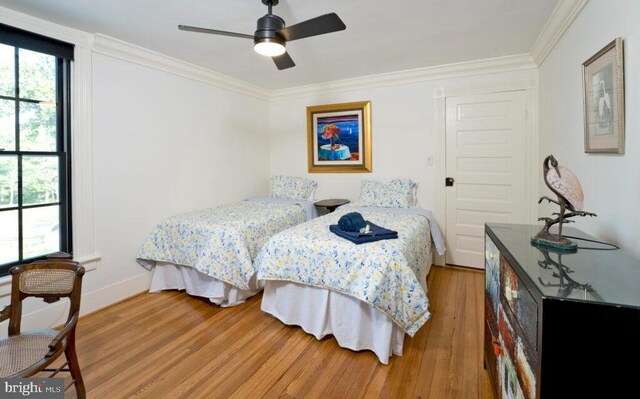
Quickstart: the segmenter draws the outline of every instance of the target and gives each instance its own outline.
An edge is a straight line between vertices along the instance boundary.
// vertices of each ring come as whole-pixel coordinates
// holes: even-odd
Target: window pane
[[[22,193],[23,205],[28,205],[57,202],[59,201],[59,171],[58,166],[59,164],[57,156],[24,156],[22,159]]]
[[[17,194],[18,190],[17,161],[17,156],[0,156],[0,208],[13,207],[17,206],[18,202]],[[2,230],[4,225],[0,224],[0,230]]]
[[[52,102],[55,102],[56,97],[55,93],[56,69],[56,57],[23,49],[19,49],[19,94],[20,98]]]
[[[56,109],[55,105],[20,102],[20,151],[56,151]]]
[[[0,99],[0,150],[5,149],[3,150],[11,151],[15,150],[15,101]]]
[[[3,264],[19,260],[18,228],[18,210],[14,211],[8,211],[0,212],[0,264]]]
[[[15,47],[0,44],[0,95],[15,97],[15,49]]]
[[[23,209],[23,251],[25,259],[60,251],[59,212],[59,206],[48,206],[39,208]]]

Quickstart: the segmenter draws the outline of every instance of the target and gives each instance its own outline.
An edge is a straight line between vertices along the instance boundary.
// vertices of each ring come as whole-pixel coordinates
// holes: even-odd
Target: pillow
[[[271,179],[271,196],[279,198],[287,198],[301,200],[308,200],[313,197],[315,189],[318,184],[314,181],[306,178],[289,176],[273,176]]]
[[[315,181],[313,181],[314,185],[313,189],[312,189],[310,194],[309,194],[308,198],[304,198],[309,201],[315,202],[316,198],[317,184]]]
[[[399,208],[409,208],[415,206],[416,201],[414,192],[415,192],[416,183],[408,179],[395,179],[387,182],[372,180],[366,180],[362,181],[361,186],[360,205],[365,206]]]

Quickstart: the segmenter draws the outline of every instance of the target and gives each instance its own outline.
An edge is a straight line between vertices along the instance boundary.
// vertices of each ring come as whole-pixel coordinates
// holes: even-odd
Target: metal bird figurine
[[[541,197],[537,203],[541,203],[544,200],[557,204],[560,208],[560,212],[551,214],[557,218],[547,217],[542,217],[537,220],[545,221],[545,226],[536,236],[531,239],[532,243],[553,248],[560,250],[573,251],[577,249],[577,244],[562,236],[562,231],[563,223],[571,223],[575,221],[566,219],[577,216],[597,216],[596,214],[583,211],[584,194],[580,182],[573,172],[567,168],[559,166],[558,162],[553,155],[548,155],[543,162],[543,172],[545,183],[553,193],[557,195],[557,201],[545,196]],[[558,223],[558,234],[553,234],[549,232],[549,228]]]

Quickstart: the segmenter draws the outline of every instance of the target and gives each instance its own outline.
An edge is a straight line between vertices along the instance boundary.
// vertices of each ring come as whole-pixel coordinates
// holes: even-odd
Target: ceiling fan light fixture
[[[296,65],[285,48],[287,42],[344,30],[346,26],[336,13],[328,13],[287,27],[284,20],[272,12],[272,7],[278,4],[280,0],[261,0],[268,8],[268,13],[257,20],[256,29],[254,35],[185,25],[178,25],[179,30],[249,39],[254,41],[254,50],[261,55],[271,57],[279,71],[290,68]]]
[[[278,41],[273,40],[264,38],[266,39],[256,40],[254,47],[254,49],[258,54],[271,57],[278,56],[284,54],[286,50],[284,45]]]

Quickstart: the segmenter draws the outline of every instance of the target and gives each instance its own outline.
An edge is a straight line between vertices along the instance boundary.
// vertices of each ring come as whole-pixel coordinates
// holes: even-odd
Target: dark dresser
[[[640,397],[640,261],[621,250],[597,250],[584,248],[608,248],[600,244],[578,240],[579,248],[575,253],[560,253],[533,246],[529,241],[542,227],[533,225],[486,224],[485,229],[485,325],[484,364],[489,373],[496,398],[625,398]],[[577,229],[565,227],[562,234],[595,239]]]

